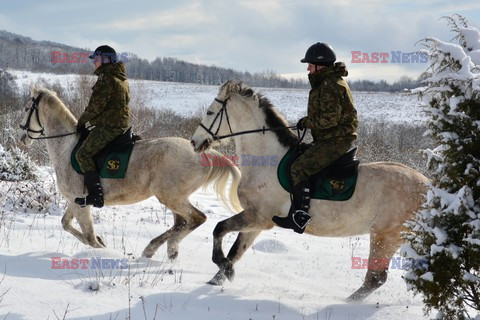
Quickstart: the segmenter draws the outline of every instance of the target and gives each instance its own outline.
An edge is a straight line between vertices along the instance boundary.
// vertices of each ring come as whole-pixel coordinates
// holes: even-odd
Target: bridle
[[[39,104],[42,97],[44,93],[40,93],[36,98],[32,97],[32,106],[26,111],[30,111],[25,125],[18,125],[21,129],[26,131],[27,136],[31,139],[36,140],[48,139],[57,138],[63,137],[75,134],[76,132],[52,136],[44,137],[44,129],[40,122],[39,111]],[[37,122],[41,129],[39,130],[34,130],[30,128],[30,123],[32,118],[34,114]],[[38,133],[43,137],[33,137],[28,133]]]
[[[20,124],[20,128],[26,131],[27,131],[27,136],[32,139],[36,139],[29,135],[29,133],[39,133],[44,136],[44,130],[40,122],[39,114],[38,113],[38,109],[39,103],[44,93],[40,93],[37,98],[32,97],[32,105],[29,109],[29,114],[26,122],[24,126]],[[32,130],[30,127],[30,123],[34,114],[35,114],[38,123],[41,129],[42,130]]]
[[[264,135],[266,131],[272,131],[288,129],[294,129],[298,127],[293,126],[270,128],[266,128],[242,131],[233,133],[230,123],[227,109],[227,105],[229,98],[222,100],[215,98],[215,101],[221,103],[222,105],[221,109],[217,113],[214,119],[209,128],[208,128],[201,122],[199,126],[205,130],[213,139],[218,141],[235,136],[247,134],[254,133],[262,132]],[[218,136],[219,131],[222,123],[224,114],[230,131],[230,134]],[[215,133],[212,130],[215,123],[219,118],[219,123]]]
[[[222,100],[215,98],[215,101],[222,104],[221,108],[217,113],[214,119],[209,128],[208,128],[200,122],[200,126],[210,134],[214,140],[219,140],[224,139],[233,135],[233,134],[230,123],[227,109],[227,105],[229,98]],[[222,136],[218,136],[218,133],[220,129],[223,119],[224,113],[231,134],[230,135]],[[213,134],[212,129],[215,123],[219,118],[219,123],[217,129]]]

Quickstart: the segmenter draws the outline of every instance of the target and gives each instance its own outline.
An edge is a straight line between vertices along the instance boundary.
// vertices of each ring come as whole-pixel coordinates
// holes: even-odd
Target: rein
[[[42,125],[41,124],[39,115],[38,110],[40,101],[43,96],[44,93],[40,93],[38,97],[36,98],[32,98],[32,104],[31,108],[29,108],[30,113],[29,114],[25,125],[20,125],[19,127],[27,132],[27,136],[31,139],[36,140],[40,140],[58,138],[68,136],[75,134],[77,133],[75,132],[69,133],[51,136],[44,136],[44,129]],[[30,122],[35,111],[35,114],[38,125],[41,127],[41,130],[34,130],[30,129]],[[41,133],[39,134],[43,137],[33,137],[28,133]]]
[[[222,108],[218,111],[216,116],[209,128],[208,128],[200,122],[200,126],[205,130],[211,135],[213,139],[218,141],[235,136],[261,132],[264,134],[268,131],[274,131],[288,129],[295,129],[298,127],[294,126],[267,128],[263,127],[262,129],[257,129],[242,131],[233,133],[231,127],[228,115],[227,109],[228,97],[226,100],[222,100],[215,98],[215,102],[216,101],[222,104]],[[220,129],[222,122],[224,113],[225,115],[230,132],[230,134],[224,135],[219,136],[217,135]],[[212,132],[213,126],[220,116],[219,124],[215,133]]]

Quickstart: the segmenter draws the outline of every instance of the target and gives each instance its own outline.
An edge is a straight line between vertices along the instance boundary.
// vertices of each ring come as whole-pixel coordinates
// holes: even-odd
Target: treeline
[[[422,86],[422,81],[425,77],[425,75],[421,75],[418,79],[413,79],[409,77],[405,76],[401,77],[398,81],[396,81],[391,84],[388,83],[384,80],[378,81],[376,82],[368,80],[364,80],[348,81],[350,88],[354,91],[359,91],[382,92],[396,92],[415,89],[416,88]]]
[[[266,71],[262,73],[239,72],[232,69],[227,69],[214,66],[209,66],[191,63],[172,58],[157,58],[151,62],[145,59],[141,59],[137,56],[133,54],[128,55],[128,66],[127,71],[130,77],[136,79],[140,79],[162,81],[168,81],[217,85],[222,84],[229,80],[234,79],[243,81],[253,86],[260,87],[304,88],[307,88],[307,82],[300,80],[289,80],[284,78],[272,71]]]
[[[0,31],[0,68],[8,68],[18,70],[25,70],[35,72],[44,72],[60,74],[73,73],[86,73],[91,72],[92,68],[88,63],[52,63],[52,51],[69,52],[86,52],[87,50],[68,46],[61,44],[48,41],[36,41],[26,37],[5,31]]]
[[[132,53],[123,53],[117,52],[127,63],[127,74],[129,78],[162,81],[183,82],[204,84],[219,85],[231,79],[244,81],[253,86],[266,87],[301,88],[307,87],[307,82],[299,80],[289,80],[284,78],[272,71],[267,71],[260,73],[241,72],[229,69],[190,63],[173,58],[158,58],[151,62]],[[0,31],[0,68],[4,68],[61,74],[87,74],[92,72],[92,68],[88,59],[84,59],[91,50],[73,47],[48,41],[36,41],[26,37],[5,31]]]

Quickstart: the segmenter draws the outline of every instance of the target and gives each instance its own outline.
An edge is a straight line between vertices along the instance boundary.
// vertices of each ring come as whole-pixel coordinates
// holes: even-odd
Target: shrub
[[[0,181],[17,181],[32,180],[36,180],[38,175],[38,168],[34,163],[24,152],[17,148],[14,148],[9,151],[5,151],[0,144]]]
[[[14,148],[9,151],[0,146],[0,212],[12,211],[33,213],[56,212],[60,201],[52,179],[39,179],[41,174],[39,169],[31,159],[23,152],[17,148]]]

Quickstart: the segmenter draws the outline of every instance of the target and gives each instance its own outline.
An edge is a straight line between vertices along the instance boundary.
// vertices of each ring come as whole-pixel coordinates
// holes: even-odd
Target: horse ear
[[[226,97],[230,96],[231,92],[232,92],[232,88],[233,84],[232,80],[228,80],[226,83],[225,89],[225,93]]]
[[[259,99],[259,98],[258,94],[254,94],[253,97],[254,100],[256,104],[258,104],[260,108]]]
[[[38,90],[39,89],[35,86],[37,85],[32,85],[31,88],[31,97],[34,97],[36,94]]]

